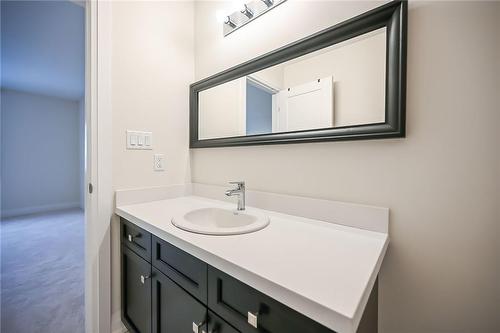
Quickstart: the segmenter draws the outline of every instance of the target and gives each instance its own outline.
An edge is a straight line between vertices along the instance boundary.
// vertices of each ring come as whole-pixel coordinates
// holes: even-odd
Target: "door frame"
[[[110,233],[113,208],[112,175],[112,127],[111,80],[111,2],[104,0],[85,0],[85,35],[86,44],[85,51],[85,97],[86,159],[85,178],[86,182],[85,209],[85,333],[109,333],[111,329],[111,250]],[[92,183],[93,190],[90,195],[88,187]]]

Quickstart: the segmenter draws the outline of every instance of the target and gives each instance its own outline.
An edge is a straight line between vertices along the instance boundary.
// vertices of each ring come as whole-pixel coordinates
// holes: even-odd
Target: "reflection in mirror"
[[[381,123],[385,120],[386,27],[334,45],[199,92],[199,140],[319,129]]]

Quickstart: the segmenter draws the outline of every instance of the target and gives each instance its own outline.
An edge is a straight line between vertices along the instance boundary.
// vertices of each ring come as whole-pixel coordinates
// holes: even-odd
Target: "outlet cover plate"
[[[164,171],[165,169],[164,163],[165,163],[163,154],[154,154],[154,162],[153,160],[154,166],[154,171]]]

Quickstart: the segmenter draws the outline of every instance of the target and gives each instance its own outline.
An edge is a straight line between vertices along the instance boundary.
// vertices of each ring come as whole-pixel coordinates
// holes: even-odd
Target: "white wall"
[[[1,148],[2,170],[2,217],[46,211],[63,208],[79,207],[80,194],[79,155],[78,145],[79,141],[79,111],[77,102],[63,99],[18,92],[11,90],[1,90],[2,133]]]
[[[188,122],[189,86],[194,80],[194,70],[193,3],[180,1],[112,1],[112,82],[113,128],[113,187],[117,189],[178,184],[190,181],[189,156],[188,148],[189,140]],[[119,226],[115,218],[112,234],[112,312],[116,323],[119,323],[120,298],[119,293]],[[126,151],[125,146],[125,129],[152,131],[154,149],[150,151]],[[165,153],[165,172],[153,171],[153,153]]]
[[[500,259],[499,225],[500,221],[500,136],[499,125],[500,57],[499,45],[500,4],[492,2],[447,2],[409,3],[407,137],[402,139],[193,150],[191,154],[192,181],[224,185],[228,180],[245,179],[250,189],[286,193],[385,206],[391,209],[391,244],[380,275],[380,333],[437,332],[500,332]],[[216,11],[230,6],[229,2],[196,2],[195,35],[196,45],[195,70],[197,80],[269,51],[376,6],[375,2],[335,2],[289,1],[224,39],[221,33],[221,26],[216,20]]]

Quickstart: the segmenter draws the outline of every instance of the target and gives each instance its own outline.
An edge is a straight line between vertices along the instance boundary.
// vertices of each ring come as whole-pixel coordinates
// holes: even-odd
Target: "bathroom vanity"
[[[131,332],[204,333],[260,332],[283,333],[305,332],[320,333],[327,332],[350,333],[377,332],[377,276],[388,242],[387,233],[331,223],[249,206],[250,214],[258,213],[269,217],[269,225],[255,232],[236,235],[207,235],[190,232],[174,226],[172,220],[195,210],[213,208],[235,211],[235,204],[207,198],[190,189],[186,195],[168,195],[151,199],[149,194],[137,203],[125,202],[117,197],[117,213],[121,218],[121,265],[122,321]],[[374,214],[374,225],[380,226],[376,219],[388,217],[388,211],[382,208],[363,206],[356,212],[355,205],[331,202],[304,198],[275,195],[269,199],[265,193],[250,193],[249,205],[262,201],[271,204],[281,202],[281,208],[300,202],[323,211],[338,205],[340,214],[348,216],[350,210],[354,219],[369,219],[370,212]],[[211,192],[220,191],[218,187]]]

